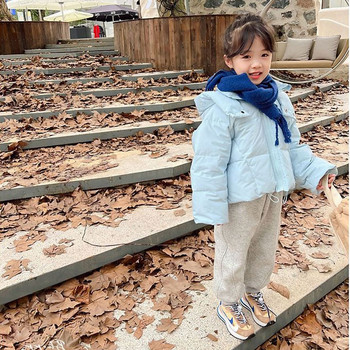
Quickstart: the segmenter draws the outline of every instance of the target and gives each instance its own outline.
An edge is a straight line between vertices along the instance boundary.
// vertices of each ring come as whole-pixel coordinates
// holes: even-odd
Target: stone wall
[[[279,41],[284,40],[288,37],[308,37],[316,35],[317,28],[316,27],[317,22],[316,19],[317,14],[315,0],[277,0],[268,12],[266,19],[275,29],[277,35],[276,37]],[[268,2],[268,0],[189,0],[191,14],[197,15],[210,14],[227,14],[240,13],[248,11],[254,13],[259,13]]]

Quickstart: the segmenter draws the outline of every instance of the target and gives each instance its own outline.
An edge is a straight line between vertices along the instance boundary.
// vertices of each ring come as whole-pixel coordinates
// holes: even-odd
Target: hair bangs
[[[255,38],[258,36],[262,41],[266,50],[273,52],[274,50],[274,32],[272,28],[263,21],[261,17],[250,14],[239,16],[227,29],[224,38],[224,54],[230,58],[238,55],[247,53],[252,45]]]

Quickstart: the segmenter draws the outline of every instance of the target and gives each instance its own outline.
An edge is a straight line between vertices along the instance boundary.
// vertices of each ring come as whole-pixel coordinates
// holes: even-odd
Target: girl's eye
[[[267,53],[265,53],[261,56],[264,57],[269,57],[269,54]]]
[[[244,59],[247,59],[251,57],[249,55],[245,55],[241,57]]]

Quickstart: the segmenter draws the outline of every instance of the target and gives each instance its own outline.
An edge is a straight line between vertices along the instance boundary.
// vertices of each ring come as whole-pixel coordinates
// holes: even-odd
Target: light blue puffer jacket
[[[216,91],[204,92],[195,99],[196,106],[202,119],[202,123],[194,133],[192,140],[195,153],[191,168],[191,177],[193,196],[193,214],[196,223],[221,224],[228,222],[228,204],[244,201],[250,201],[260,197],[265,194],[282,191],[286,193],[296,188],[310,189],[313,193],[317,193],[316,187],[320,179],[327,173],[338,173],[335,166],[313,155],[308,145],[299,143],[300,135],[297,125],[293,107],[288,96],[283,90],[287,90],[291,86],[277,82],[279,93],[276,103],[283,113],[292,134],[292,143],[286,144],[281,130],[279,127],[279,146],[275,146],[275,123],[253,105],[242,100],[236,93]]]

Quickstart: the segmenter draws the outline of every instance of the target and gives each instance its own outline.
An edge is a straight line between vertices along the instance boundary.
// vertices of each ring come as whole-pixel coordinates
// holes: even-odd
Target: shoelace
[[[263,296],[261,292],[256,293],[258,294],[250,294],[250,295],[257,303],[259,307],[262,311],[269,311],[269,310],[264,301]]]
[[[237,303],[238,304],[234,304],[230,307],[234,314],[237,318],[238,321],[242,324],[247,324],[247,321],[242,311],[242,306]]]

